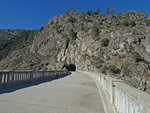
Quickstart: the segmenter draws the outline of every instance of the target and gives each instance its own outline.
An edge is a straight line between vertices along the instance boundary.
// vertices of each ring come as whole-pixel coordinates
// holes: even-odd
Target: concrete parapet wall
[[[0,74],[0,88],[11,87],[11,86],[23,84],[37,81],[49,79],[53,79],[58,77],[60,76],[68,73],[68,71],[64,70],[60,70],[62,71],[1,71]]]
[[[150,95],[137,89],[126,84],[122,81],[118,79],[115,79],[99,73],[88,72],[80,71],[81,72],[86,74],[90,76],[101,86],[107,97],[115,113],[150,113]]]

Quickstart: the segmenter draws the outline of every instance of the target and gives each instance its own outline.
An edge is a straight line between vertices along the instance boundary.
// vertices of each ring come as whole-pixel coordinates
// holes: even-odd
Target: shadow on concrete
[[[9,93],[13,92],[17,90],[25,88],[34,86],[47,82],[51,82],[51,81],[63,78],[72,74],[73,73],[69,72],[68,73],[58,77],[56,77],[52,79],[53,78],[39,81],[36,81],[32,82],[19,85],[11,86],[13,87],[0,88],[0,94]]]

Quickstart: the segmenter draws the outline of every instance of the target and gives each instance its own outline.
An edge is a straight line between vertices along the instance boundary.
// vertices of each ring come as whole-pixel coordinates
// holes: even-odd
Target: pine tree
[[[64,14],[68,14],[72,12],[73,11],[73,7],[68,7],[70,8],[67,8],[65,12],[64,13]]]
[[[90,11],[88,9],[86,13],[89,15],[90,15]]]
[[[91,9],[90,11],[90,15],[94,14],[93,13]]]
[[[96,13],[98,16],[99,12],[99,8],[96,9]]]
[[[110,11],[108,7],[105,14],[108,15],[110,14]]]
[[[115,7],[111,7],[110,13],[112,16],[115,12]]]

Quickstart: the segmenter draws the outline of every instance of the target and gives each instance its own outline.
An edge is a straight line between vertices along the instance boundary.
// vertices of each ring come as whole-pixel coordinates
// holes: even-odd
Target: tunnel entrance
[[[75,64],[71,64],[67,65],[67,63],[64,67],[69,71],[76,71],[76,67]]]

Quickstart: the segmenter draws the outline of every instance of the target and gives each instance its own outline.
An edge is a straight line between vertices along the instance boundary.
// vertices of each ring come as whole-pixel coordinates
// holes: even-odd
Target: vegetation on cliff
[[[0,30],[0,60],[1,60],[7,56],[9,54],[16,49],[17,49],[24,45],[25,47],[25,44],[30,43],[31,39],[32,40],[35,33],[35,31],[29,30]]]

